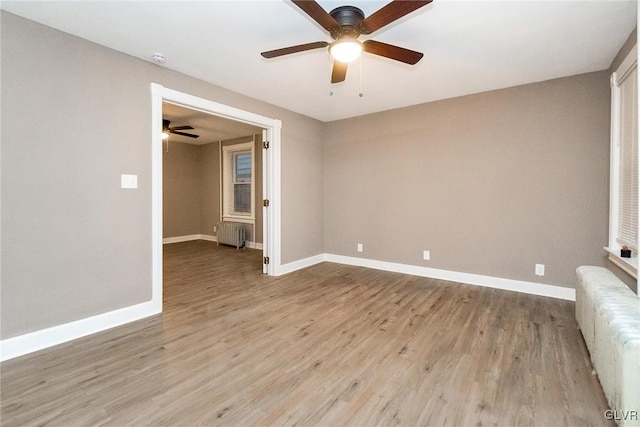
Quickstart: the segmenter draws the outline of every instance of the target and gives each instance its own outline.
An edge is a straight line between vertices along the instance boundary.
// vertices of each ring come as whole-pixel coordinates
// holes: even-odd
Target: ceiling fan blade
[[[340,26],[337,21],[314,0],[292,0],[292,2],[301,9],[308,15],[324,28],[328,31],[336,27]]]
[[[433,0],[412,1],[400,0],[394,0],[365,19],[359,24],[359,28],[362,34],[369,34],[378,30],[383,27],[424,6],[432,2]]]
[[[269,51],[260,53],[265,58],[272,58],[290,54],[309,50],[316,49],[328,46],[330,44],[327,42],[322,41],[318,42],[315,42],[293,46],[288,47]]]
[[[423,57],[423,53],[384,43],[373,40],[368,40],[363,43],[363,51],[388,58],[392,59],[412,65],[416,64]]]
[[[195,129],[191,126],[187,126],[189,125],[185,126],[176,126],[170,128],[173,130],[191,130]]]
[[[170,131],[170,133],[177,135],[179,135],[192,138],[197,138],[200,136],[198,135],[187,133],[176,131]]]
[[[336,83],[344,81],[346,77],[347,68],[348,64],[338,61],[334,61],[333,66],[331,79],[331,83]]]

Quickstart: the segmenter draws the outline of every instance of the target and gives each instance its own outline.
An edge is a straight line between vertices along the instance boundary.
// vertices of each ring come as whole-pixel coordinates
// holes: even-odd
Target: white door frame
[[[151,83],[152,111],[152,297],[153,306],[158,312],[162,312],[162,298],[163,278],[162,274],[163,216],[162,158],[162,102],[166,101],[221,117],[242,122],[264,128],[269,138],[269,149],[263,151],[267,166],[264,178],[267,193],[262,197],[269,199],[269,213],[266,217],[265,226],[267,233],[267,240],[263,246],[263,253],[270,258],[265,272],[270,275],[279,275],[281,268],[281,230],[280,179],[281,175],[280,144],[281,121],[259,115],[164,87],[159,84]]]

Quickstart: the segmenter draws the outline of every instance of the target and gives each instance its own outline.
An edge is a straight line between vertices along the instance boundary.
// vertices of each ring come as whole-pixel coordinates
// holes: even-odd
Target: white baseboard
[[[324,253],[282,265],[278,272],[280,274],[285,274],[311,266],[325,261],[335,263],[369,268],[386,271],[394,272],[455,282],[518,292],[529,294],[556,298],[575,302],[575,289],[553,285],[474,274],[404,264]]]
[[[163,244],[168,244],[184,242],[189,241],[198,240],[202,240],[204,235],[200,234],[195,234],[191,235],[177,236],[173,237],[163,238]],[[214,239],[213,241],[216,241],[214,236],[208,236]],[[203,239],[205,240],[211,240],[209,239]]]
[[[188,241],[201,240],[205,240],[215,242],[217,242],[217,237],[212,235],[200,234],[192,234],[194,235],[189,235],[170,237],[163,239],[163,244],[168,244],[184,242]],[[246,241],[246,247],[252,249],[263,250],[263,244],[250,241]]]
[[[263,250],[263,244],[249,241],[246,242],[246,247],[252,249]]]
[[[555,298],[572,301],[575,301],[575,289],[558,286],[496,277],[431,268],[353,257],[330,254],[324,254],[324,260],[331,262],[342,264],[365,267],[374,269],[408,274],[422,277],[426,277],[461,283],[493,288]]]
[[[154,315],[161,312],[153,301],[143,303],[60,325],[11,338],[0,341],[0,361],[4,361],[76,339]]]
[[[474,285],[575,301],[575,289],[524,281],[466,273],[353,257],[323,253],[282,265],[278,271],[278,275],[289,273],[324,262],[329,262],[375,269]],[[0,362],[99,332],[150,316],[162,312],[153,301],[143,303],[61,325],[0,341]],[[215,236],[195,235],[199,237],[183,236],[179,238],[190,237],[186,240],[178,240],[166,243],[201,239],[215,241]]]
[[[287,274],[325,261],[327,260],[326,258],[327,254],[321,254],[291,262],[280,266],[279,270],[277,275]]]

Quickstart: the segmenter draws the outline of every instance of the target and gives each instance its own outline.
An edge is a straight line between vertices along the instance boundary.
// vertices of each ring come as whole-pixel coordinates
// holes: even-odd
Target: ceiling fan
[[[179,135],[192,138],[197,138],[200,136],[194,134],[182,132],[179,131],[186,130],[191,130],[195,129],[191,126],[178,126],[170,127],[170,121],[166,119],[163,119],[163,133]]]
[[[334,9],[328,13],[314,0],[292,0],[292,2],[324,28],[328,31],[334,42],[318,41],[264,52],[260,54],[265,58],[273,58],[285,55],[329,46],[329,51],[334,59],[331,80],[332,84],[345,81],[348,63],[358,58],[362,51],[409,64],[414,65],[423,57],[422,53],[373,40],[358,41],[358,36],[372,33],[414,11],[428,4],[433,0],[416,1],[400,0],[394,0],[365,19],[364,13],[359,8],[352,6],[342,6]]]

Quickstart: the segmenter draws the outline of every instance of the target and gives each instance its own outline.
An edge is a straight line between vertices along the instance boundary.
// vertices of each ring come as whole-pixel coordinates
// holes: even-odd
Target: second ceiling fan
[[[358,58],[361,52],[365,52],[381,56],[412,65],[416,64],[423,56],[422,53],[373,40],[358,41],[358,36],[370,34],[414,11],[419,8],[429,4],[432,0],[417,1],[395,0],[380,9],[366,18],[359,8],[352,6],[341,6],[328,13],[314,0],[292,0],[292,2],[328,31],[334,42],[318,41],[264,52],[260,54],[266,58],[273,58],[285,55],[329,46],[329,50],[334,59],[331,80],[332,84],[345,81],[348,63]]]
[[[173,134],[187,137],[192,138],[197,138],[200,136],[192,133],[180,132],[183,130],[194,130],[194,127],[189,125],[181,126],[176,126],[170,127],[170,120],[166,119],[163,119],[163,133],[169,134]]]

